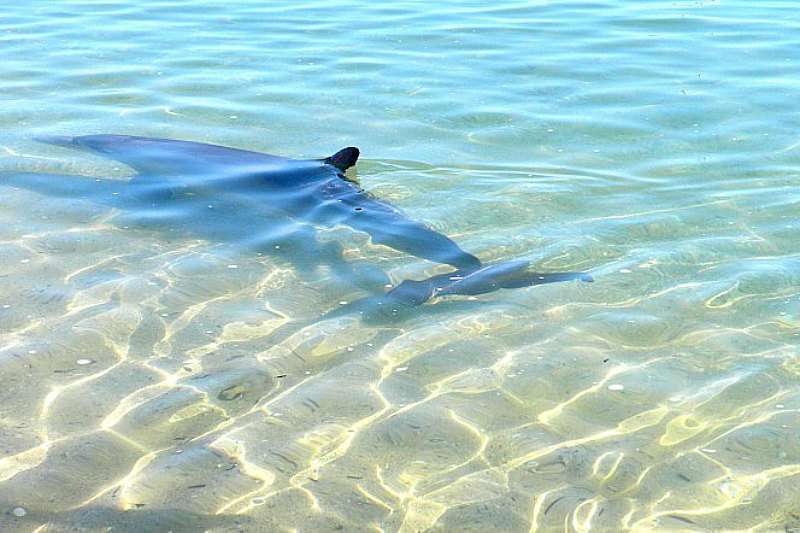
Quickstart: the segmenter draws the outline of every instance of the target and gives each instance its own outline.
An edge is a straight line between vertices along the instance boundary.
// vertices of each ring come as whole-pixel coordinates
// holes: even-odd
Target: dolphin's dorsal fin
[[[355,147],[348,147],[341,150],[324,160],[326,163],[334,166],[343,172],[357,163],[360,153],[359,149]]]

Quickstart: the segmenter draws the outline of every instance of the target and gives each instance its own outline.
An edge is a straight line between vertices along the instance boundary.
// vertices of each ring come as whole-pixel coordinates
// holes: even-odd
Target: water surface
[[[371,323],[350,315],[321,321],[322,314],[365,295],[329,269],[304,269],[278,254],[254,254],[220,240],[138,218],[85,199],[3,186],[0,203],[0,525],[3,531],[289,531],[474,531],[778,530],[800,527],[800,245],[797,216],[800,199],[800,23],[794,2],[344,2],[33,0],[0,6],[0,172],[127,178],[133,173],[122,164],[34,142],[34,135],[112,133],[182,138],[296,157],[324,157],[349,144],[362,148],[357,177],[366,189],[450,236],[485,261],[528,257],[542,270],[591,270],[595,284],[557,284],[426,304],[396,322]],[[342,228],[318,233],[350,262],[384,270],[393,282],[440,273],[444,268],[370,243],[364,235]],[[275,333],[289,323],[297,327],[276,342]]]

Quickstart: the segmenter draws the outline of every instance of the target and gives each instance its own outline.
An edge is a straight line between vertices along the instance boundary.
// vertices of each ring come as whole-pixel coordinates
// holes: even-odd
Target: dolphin
[[[358,186],[345,178],[344,172],[355,164],[360,153],[356,147],[348,147],[325,159],[299,160],[272,155],[195,142],[119,135],[92,135],[76,137],[48,137],[40,139],[52,144],[89,150],[131,166],[140,175],[131,180],[130,186],[138,190],[133,193],[145,198],[161,198],[186,188],[199,189],[208,194],[224,196],[225,202],[246,205],[256,202],[275,207],[294,218],[316,225],[329,227],[344,225],[369,234],[373,243],[385,245],[418,257],[464,269],[477,268],[481,264],[478,258],[464,251],[449,238],[406,216],[396,208],[369,196]]]
[[[103,134],[72,137],[52,136],[37,139],[58,146],[87,150],[123,163],[135,170],[136,175],[123,185],[115,179],[110,187],[123,190],[109,194],[105,189],[88,187],[97,196],[99,190],[112,205],[130,208],[140,217],[171,225],[184,224],[204,227],[205,234],[228,240],[235,240],[259,249],[275,249],[275,234],[287,233],[291,241],[313,241],[313,228],[343,225],[368,234],[372,242],[434,262],[452,266],[456,271],[422,280],[407,280],[369,302],[381,304],[415,306],[441,296],[482,294],[504,288],[514,288],[571,280],[592,281],[588,274],[578,272],[546,273],[531,272],[529,262],[518,260],[485,265],[474,255],[463,250],[450,238],[407,216],[397,208],[370,195],[344,173],[357,162],[360,153],[357,147],[347,147],[326,158],[302,160],[196,142],[123,135]],[[0,180],[13,185],[31,186],[68,197],[76,192],[74,187],[52,182],[33,173]],[[299,256],[308,261],[323,260],[325,254],[312,246]],[[259,226],[278,220],[284,222],[266,238]],[[377,275],[377,284],[387,281],[385,276]]]

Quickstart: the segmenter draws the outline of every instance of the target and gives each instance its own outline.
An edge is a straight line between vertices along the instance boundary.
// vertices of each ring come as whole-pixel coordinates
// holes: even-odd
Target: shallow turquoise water
[[[363,151],[356,174],[364,188],[450,236],[485,261],[528,257],[543,270],[590,270],[595,284],[558,284],[427,304],[396,324],[371,324],[354,317],[318,320],[326,312],[364,295],[326,271],[301,272],[277,257],[263,257],[165,227],[131,225],[122,213],[84,199],[58,197],[20,187],[2,187],[0,213],[0,529],[12,531],[121,530],[303,531],[778,530],[800,526],[800,391],[800,241],[798,229],[800,130],[800,22],[794,2],[461,2],[372,4],[339,2],[32,1],[0,6],[0,171],[80,175],[123,180],[132,172],[114,162],[34,142],[35,135],[117,133],[188,139],[296,157],[322,157],[350,144]],[[342,244],[347,260],[381,268],[395,282],[442,272],[442,267],[369,243],[364,235],[341,228],[319,235]],[[276,343],[272,334],[288,322],[297,332]]]

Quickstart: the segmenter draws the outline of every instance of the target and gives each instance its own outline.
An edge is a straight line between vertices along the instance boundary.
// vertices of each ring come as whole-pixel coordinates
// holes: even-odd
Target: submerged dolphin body
[[[410,218],[394,207],[371,196],[345,177],[344,172],[355,164],[359,155],[357,147],[346,148],[325,159],[299,160],[196,142],[117,135],[91,135],[76,137],[50,137],[39,140],[62,146],[89,150],[132,167],[137,173],[114,199],[121,207],[135,207],[138,215],[166,222],[211,226],[214,231],[204,233],[226,238],[248,241],[254,246],[272,247],[260,241],[261,229],[255,225],[284,217],[308,224],[292,223],[281,231],[296,234],[303,227],[345,225],[368,234],[372,241],[421,258],[455,267],[457,271],[420,281],[406,280],[383,295],[364,300],[381,305],[417,306],[436,296],[480,294],[496,290],[578,279],[592,281],[588,275],[581,273],[537,273],[529,271],[528,261],[511,261],[483,266],[479,259],[463,250],[449,238]],[[24,175],[11,184],[36,183],[36,175]],[[71,190],[66,184],[60,194],[68,196]],[[310,249],[307,255],[318,255],[320,250]],[[57,189],[60,185],[51,183],[49,187]]]
[[[438,275],[422,280],[405,280],[383,295],[364,298],[328,312],[324,317],[329,318],[357,312],[371,318],[389,317],[399,315],[409,308],[420,305],[434,298],[450,295],[479,295],[502,289],[518,288],[557,282],[577,280],[592,282],[593,278],[588,274],[580,272],[542,273],[530,271],[530,262],[526,260],[511,260],[481,267],[471,271],[458,271]]]
[[[570,280],[593,281],[590,275],[578,272],[540,273],[529,271],[530,263],[525,260],[513,260],[486,266],[472,271],[460,271],[438,275],[421,281],[405,280],[386,294],[386,302],[410,305],[418,305],[436,296],[457,295],[475,295],[488,293],[501,289],[509,289]]]
[[[449,238],[406,216],[397,209],[368,195],[355,184],[344,179],[344,171],[355,164],[359,155],[358,148],[345,148],[328,158],[316,160],[297,160],[266,154],[194,142],[118,135],[92,135],[77,137],[48,137],[40,140],[62,146],[87,149],[132,167],[139,175],[131,180],[130,184],[141,198],[165,199],[167,195],[179,195],[183,190],[203,191],[205,196],[213,201],[215,195],[221,195],[226,202],[234,202],[242,206],[257,203],[282,211],[293,218],[322,226],[346,225],[369,234],[374,242],[435,262],[449,264],[457,268],[477,268],[481,263],[476,257],[464,251]]]

